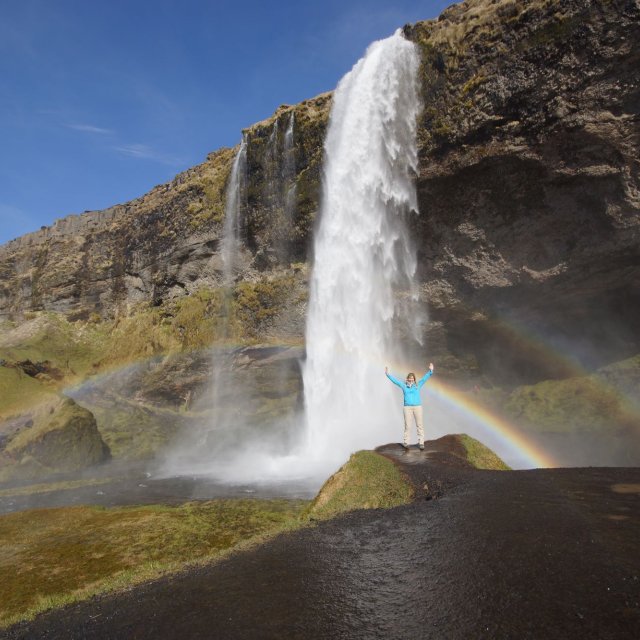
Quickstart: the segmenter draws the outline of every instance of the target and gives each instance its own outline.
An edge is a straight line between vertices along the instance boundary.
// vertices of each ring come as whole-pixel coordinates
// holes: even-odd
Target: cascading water
[[[411,297],[416,258],[405,224],[406,213],[417,210],[414,176],[417,166],[416,132],[420,103],[417,82],[419,58],[415,45],[404,39],[399,31],[390,38],[371,44],[366,54],[342,80],[335,93],[326,141],[322,207],[315,243],[315,255],[306,337],[307,353],[304,380],[307,433],[306,446],[311,457],[331,465],[345,459],[354,449],[375,446],[399,436],[398,400],[384,374],[384,364],[398,358],[400,346],[394,343],[394,324],[408,320],[400,317],[407,307],[398,303],[406,293]]]
[[[417,209],[413,180],[417,165],[416,122],[420,106],[417,83],[419,59],[416,47],[399,33],[371,45],[366,54],[342,80],[335,93],[326,141],[322,203],[316,240],[306,337],[307,358],[303,373],[306,417],[300,420],[298,438],[291,438],[288,451],[274,441],[268,446],[262,436],[257,444],[238,435],[241,425],[232,422],[224,429],[234,434],[227,436],[214,425],[215,435],[222,443],[208,459],[206,472],[227,483],[271,483],[281,481],[316,487],[357,449],[373,447],[398,437],[401,418],[398,398],[384,374],[384,364],[402,357],[401,342],[393,339],[399,326],[406,336],[408,326],[421,320],[407,300],[415,299],[412,283],[417,261],[406,228],[406,216]],[[233,282],[233,256],[239,248],[238,233],[246,175],[246,144],[244,140],[235,160],[228,191],[223,250],[227,287]],[[293,112],[284,135],[281,165],[282,196],[293,153]],[[214,394],[220,394],[222,371],[214,367]],[[216,410],[220,425],[228,420]],[[277,138],[273,133],[269,147],[275,148]],[[269,158],[273,168],[277,159]]]
[[[284,195],[284,223],[288,226],[292,223],[296,196],[296,184],[295,180],[296,170],[294,140],[295,113],[292,109],[289,116],[289,120],[284,138],[283,151],[282,187]]]
[[[263,194],[264,198],[264,206],[268,208],[270,216],[280,230],[290,229],[294,215],[296,192],[295,179],[296,175],[295,152],[293,135],[294,131],[295,113],[292,109],[287,115],[275,119],[272,130],[267,142],[265,153]],[[290,256],[290,239],[287,233],[279,233],[274,242],[274,248],[281,263],[286,264]],[[280,134],[281,119],[287,125],[284,134]]]
[[[242,215],[246,200],[247,184],[247,155],[246,151],[247,145],[246,138],[243,134],[242,141],[235,157],[226,191],[225,206],[225,215],[221,249],[223,286],[228,289],[233,283],[236,260],[240,250],[240,234]]]
[[[171,449],[159,470],[159,474],[208,473],[212,461],[237,445],[239,435],[231,428],[234,416],[229,411],[229,396],[234,394],[230,382],[231,357],[228,350],[224,347],[213,350],[209,401],[212,409],[205,428],[185,437]],[[230,323],[234,284],[243,252],[242,229],[247,200],[247,141],[244,135],[234,159],[226,188],[224,224],[220,241],[219,257],[221,264],[221,338],[226,342],[232,338]]]
[[[224,227],[221,241],[222,279],[222,317],[223,321],[222,336],[226,342],[230,337],[230,322],[234,283],[239,256],[241,252],[241,232],[242,218],[247,197],[247,137],[243,135],[240,146],[234,160],[226,190]],[[216,435],[212,440],[217,443],[217,448],[224,447],[225,443],[234,437],[232,433],[225,433],[230,425],[229,412],[225,409],[223,399],[226,389],[225,382],[228,376],[229,367],[227,353],[222,349],[217,349],[213,355],[212,378],[211,384],[213,413],[211,420],[211,426]]]

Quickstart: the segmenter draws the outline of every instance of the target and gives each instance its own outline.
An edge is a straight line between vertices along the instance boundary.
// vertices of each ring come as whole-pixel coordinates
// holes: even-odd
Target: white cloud
[[[113,133],[113,131],[109,129],[88,124],[78,123],[65,124],[67,128],[82,132],[105,135],[109,135]]]
[[[127,156],[135,158],[150,160],[171,166],[178,166],[184,163],[182,160],[162,153],[145,144],[129,144],[120,146],[113,147],[115,151]]]

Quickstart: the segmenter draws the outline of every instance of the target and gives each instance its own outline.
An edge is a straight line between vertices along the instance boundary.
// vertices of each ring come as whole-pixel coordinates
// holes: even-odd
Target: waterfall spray
[[[417,209],[414,175],[417,168],[416,129],[420,105],[417,82],[419,59],[416,47],[397,32],[391,38],[371,44],[364,58],[342,79],[335,93],[325,147],[325,171],[320,219],[315,242],[315,254],[306,337],[307,355],[304,378],[308,449],[312,457],[333,462],[343,460],[355,449],[379,445],[398,434],[397,400],[383,374],[385,362],[400,355],[394,341],[394,327],[404,310],[398,303],[403,292],[411,294],[416,259],[405,223],[406,214]]]

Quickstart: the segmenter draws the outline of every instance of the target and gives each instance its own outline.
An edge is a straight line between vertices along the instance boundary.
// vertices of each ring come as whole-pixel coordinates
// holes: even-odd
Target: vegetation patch
[[[328,519],[345,512],[361,509],[387,508],[407,504],[413,499],[414,491],[411,483],[390,460],[374,452],[365,450],[353,454],[347,463],[324,484],[319,493],[305,512],[305,517],[312,519]]]
[[[0,625],[6,626],[51,608],[87,598],[99,593],[119,589],[184,568],[187,564],[212,560],[231,550],[260,541],[278,532],[301,524],[298,517],[307,502],[286,500],[216,500],[207,502],[189,503],[177,507],[155,506],[111,508],[75,507],[24,511],[0,516],[0,568],[3,578],[0,588]]]
[[[227,181],[231,172],[233,161],[237,151],[237,147],[232,149],[224,148],[210,155],[204,164],[202,174],[192,183],[188,185],[195,191],[194,198],[187,207],[190,225],[194,230],[212,223],[221,223],[224,217]]]
[[[81,487],[94,486],[105,484],[112,482],[114,478],[96,478],[92,479],[84,479],[35,484],[24,486],[16,487],[0,490],[0,497],[7,497],[31,495],[46,493],[57,491],[70,490],[76,489]]]
[[[89,411],[75,403],[72,399],[60,397],[54,403],[41,406],[32,414],[32,419],[19,430],[4,448],[4,453],[10,460],[0,468],[0,481],[12,479],[31,479],[59,471],[76,471],[104,461],[110,457],[110,452],[99,434],[94,416]]]
[[[7,417],[28,407],[33,407],[44,401],[54,397],[51,389],[40,381],[22,373],[19,369],[0,366],[0,419]]]
[[[257,336],[260,331],[264,329],[266,325],[280,313],[289,300],[292,292],[295,288],[295,277],[288,275],[275,278],[266,278],[257,282],[242,282],[238,284],[235,295],[236,315],[239,322],[248,336]]]
[[[131,316],[117,318],[113,323],[105,322],[102,326],[109,334],[108,346],[96,368],[102,368],[106,365],[132,362],[138,359],[152,356],[161,353],[169,353],[180,349],[180,337],[173,332],[170,324],[166,322],[161,308],[143,305]]]
[[[637,421],[629,412],[620,394],[595,376],[541,382],[537,384],[519,387],[511,393],[504,407],[510,416],[518,421],[541,431],[558,432],[568,432],[610,430],[614,425],[619,428],[638,427]]]
[[[5,332],[0,341],[0,358],[9,362],[15,362],[29,360],[35,362],[47,361],[64,375],[81,375],[90,370],[96,359],[104,352],[106,335],[91,323],[75,323],[68,321],[61,313],[45,312]]]
[[[182,350],[191,350],[209,346],[217,340],[225,336],[228,320],[225,316],[225,295],[222,289],[214,289],[203,288],[192,294],[184,297],[174,302],[171,310],[173,314],[171,321],[172,331],[180,337]]]
[[[499,470],[510,470],[510,467],[503,462],[493,451],[477,440],[465,434],[460,434],[456,436],[464,447],[466,451],[466,459],[472,466],[478,469]]]

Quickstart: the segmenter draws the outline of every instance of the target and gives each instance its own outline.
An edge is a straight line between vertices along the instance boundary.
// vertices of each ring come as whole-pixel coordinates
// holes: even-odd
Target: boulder
[[[70,398],[61,397],[53,403],[48,403],[35,410],[30,419],[22,422],[4,448],[3,455],[3,468],[0,472],[0,479],[5,480],[34,478],[58,473],[75,472],[103,462],[110,458],[110,452],[98,431],[95,419],[91,412],[80,406]]]

